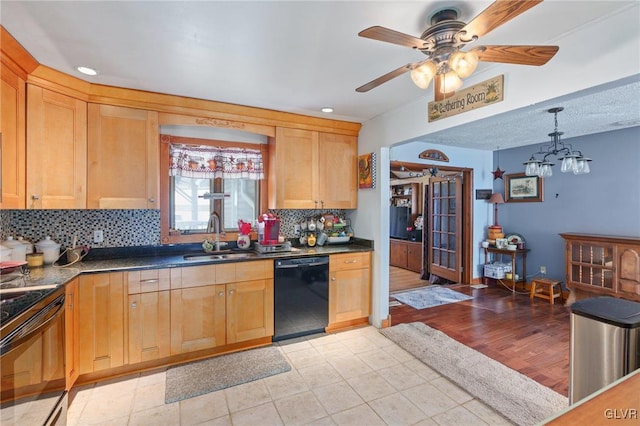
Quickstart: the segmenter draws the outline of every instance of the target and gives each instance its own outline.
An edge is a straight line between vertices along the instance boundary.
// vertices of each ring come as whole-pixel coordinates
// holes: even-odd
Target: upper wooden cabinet
[[[27,119],[26,208],[63,209],[85,208],[87,187],[86,178],[87,145],[87,103],[81,100],[33,85],[27,84]]]
[[[277,127],[275,140],[271,142],[269,152],[269,209],[304,209],[327,208],[352,209],[357,207],[357,184],[356,171],[357,137],[305,130]]]
[[[320,132],[318,143],[318,170],[319,176],[318,197],[323,208],[352,209],[357,208],[357,137]]]
[[[159,209],[159,133],[157,112],[105,105],[89,104],[88,135],[88,178],[89,186],[86,206],[93,209]]]
[[[26,108],[25,81],[7,67],[2,65],[1,74],[0,100],[1,104],[0,134],[2,134],[1,145],[2,170],[1,181],[2,192],[0,200],[0,206],[4,209],[16,209],[25,208],[25,173],[26,155],[25,124]]]

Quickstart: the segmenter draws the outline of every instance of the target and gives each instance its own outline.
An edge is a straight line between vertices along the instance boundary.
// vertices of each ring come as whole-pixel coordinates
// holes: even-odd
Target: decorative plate
[[[509,245],[510,244],[516,244],[521,243],[519,242],[525,243],[525,241],[524,237],[519,234],[515,233],[510,233],[512,234],[509,234],[505,237]]]

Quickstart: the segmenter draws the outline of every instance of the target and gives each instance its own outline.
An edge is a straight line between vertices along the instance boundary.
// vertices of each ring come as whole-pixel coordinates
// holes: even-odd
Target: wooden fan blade
[[[459,33],[463,42],[470,42],[488,33],[494,29],[542,2],[544,0],[497,0],[478,15],[463,28]]]
[[[506,63],[538,66],[546,64],[559,50],[558,46],[513,45],[512,45],[490,45],[486,46],[480,46],[471,50],[476,52],[480,61],[489,62]]]
[[[420,49],[425,47],[425,41],[419,38],[380,26],[373,26],[358,33],[359,36],[385,42],[416,49]]]
[[[366,92],[388,81],[409,71],[415,66],[422,63],[415,64],[408,64],[381,76],[364,85],[357,88],[356,91],[362,93]]]

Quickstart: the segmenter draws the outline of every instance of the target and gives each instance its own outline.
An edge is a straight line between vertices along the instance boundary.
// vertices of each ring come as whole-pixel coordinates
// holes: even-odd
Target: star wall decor
[[[499,166],[498,166],[495,171],[492,172],[493,176],[494,176],[494,180],[501,179],[503,179],[503,174],[504,176],[505,171],[500,169]]]
[[[503,179],[503,174],[504,176],[505,171],[500,169],[499,164],[499,155],[500,147],[498,146],[496,151],[497,161],[497,167],[495,171],[491,172],[493,174],[494,178],[494,180],[501,179]]]

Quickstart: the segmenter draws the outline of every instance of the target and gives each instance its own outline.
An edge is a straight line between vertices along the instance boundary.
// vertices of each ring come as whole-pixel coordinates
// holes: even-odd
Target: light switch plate
[[[94,230],[93,242],[96,243],[102,243],[104,240],[103,230]]]

